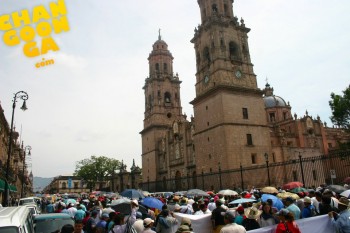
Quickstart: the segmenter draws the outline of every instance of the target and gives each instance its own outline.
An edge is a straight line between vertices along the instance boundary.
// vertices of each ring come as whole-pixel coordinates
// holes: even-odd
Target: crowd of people
[[[282,199],[283,207],[277,206],[274,199],[261,200],[263,193],[253,189],[249,192],[244,192],[237,196],[226,196],[214,194],[208,197],[202,196],[171,195],[166,197],[162,195],[153,195],[163,203],[161,210],[146,207],[146,212],[140,212],[141,200],[130,199],[130,210],[128,214],[115,210],[111,204],[115,198],[110,199],[104,196],[90,196],[90,198],[82,199],[75,203],[65,204],[60,198],[54,203],[48,202],[45,206],[46,213],[66,213],[75,219],[75,226],[66,225],[61,229],[61,233],[147,233],[193,233],[190,217],[185,216],[196,215],[206,215],[210,216],[213,233],[241,233],[268,226],[275,226],[275,233],[301,233],[299,226],[295,220],[308,218],[327,214],[332,225],[337,233],[350,233],[350,221],[349,200],[345,197],[341,197],[330,190],[324,189],[312,190],[307,193],[299,193],[299,198],[287,197]],[[231,201],[248,197],[254,201],[242,203],[234,207],[230,205]]]

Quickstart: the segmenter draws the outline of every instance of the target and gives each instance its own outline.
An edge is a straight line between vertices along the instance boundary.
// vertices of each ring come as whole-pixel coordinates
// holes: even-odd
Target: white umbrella
[[[129,203],[132,201],[130,199],[126,198],[119,198],[121,199],[113,200],[112,200],[110,205],[113,206],[123,203]]]
[[[231,196],[238,195],[238,193],[236,191],[228,189],[224,190],[222,190],[217,193],[225,196]]]
[[[346,190],[341,193],[340,194],[340,195],[349,199],[350,197],[350,189]]]

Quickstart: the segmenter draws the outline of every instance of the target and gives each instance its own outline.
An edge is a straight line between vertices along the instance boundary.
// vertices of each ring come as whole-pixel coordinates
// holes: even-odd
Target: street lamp
[[[21,107],[21,108],[23,111],[27,110],[26,101],[27,99],[28,101],[28,95],[27,93],[23,91],[16,92],[13,99],[11,124],[9,140],[8,155],[7,163],[6,168],[6,179],[4,193],[3,206],[8,206],[9,186],[8,181],[9,181],[10,165],[12,149],[13,131],[14,112],[15,110],[17,99],[19,98],[23,100],[23,104]]]
[[[28,154],[30,157],[31,153],[31,148],[32,150],[31,146],[27,145],[29,146],[24,147],[23,150],[23,163],[22,178],[21,196],[22,199],[24,196],[24,182],[25,184],[24,180],[25,170],[26,164],[25,160],[26,161],[25,159],[27,154],[26,153],[27,149],[28,150]]]
[[[266,152],[264,155],[266,163],[267,168],[268,180],[268,185],[271,186],[270,180],[269,165],[268,155]]]

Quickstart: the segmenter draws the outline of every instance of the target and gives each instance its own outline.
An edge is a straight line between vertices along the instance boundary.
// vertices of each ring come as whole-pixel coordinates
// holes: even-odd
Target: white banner
[[[310,218],[302,219],[296,221],[302,233],[336,233],[332,226],[328,215],[321,215],[323,216],[318,216]],[[178,213],[173,213],[179,222],[179,226],[183,217],[191,219],[191,223],[194,233],[212,233],[211,215],[190,215]],[[274,226],[261,228],[256,230],[249,231],[249,233],[274,233],[277,225]]]

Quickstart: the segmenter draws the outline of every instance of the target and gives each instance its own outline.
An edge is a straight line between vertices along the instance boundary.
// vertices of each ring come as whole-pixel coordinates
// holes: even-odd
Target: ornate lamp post
[[[6,179],[4,193],[3,206],[8,206],[9,193],[9,186],[8,182],[9,180],[10,166],[12,150],[13,130],[14,113],[16,105],[17,99],[19,98],[23,100],[23,104],[21,108],[23,111],[27,110],[26,101],[27,99],[28,101],[28,95],[27,93],[23,91],[16,92],[13,99],[11,124],[9,140],[8,157],[6,167]]]
[[[32,150],[31,146],[28,145],[23,148],[23,163],[22,178],[21,196],[22,199],[24,196],[25,191],[24,188],[24,182],[25,184],[24,179],[25,171],[26,163],[25,161],[26,155],[30,156],[31,154],[31,148]],[[28,154],[26,154],[26,152],[28,149]]]
[[[269,165],[268,155],[266,152],[264,155],[266,163],[267,168],[268,180],[268,185],[271,186],[270,180]]]

